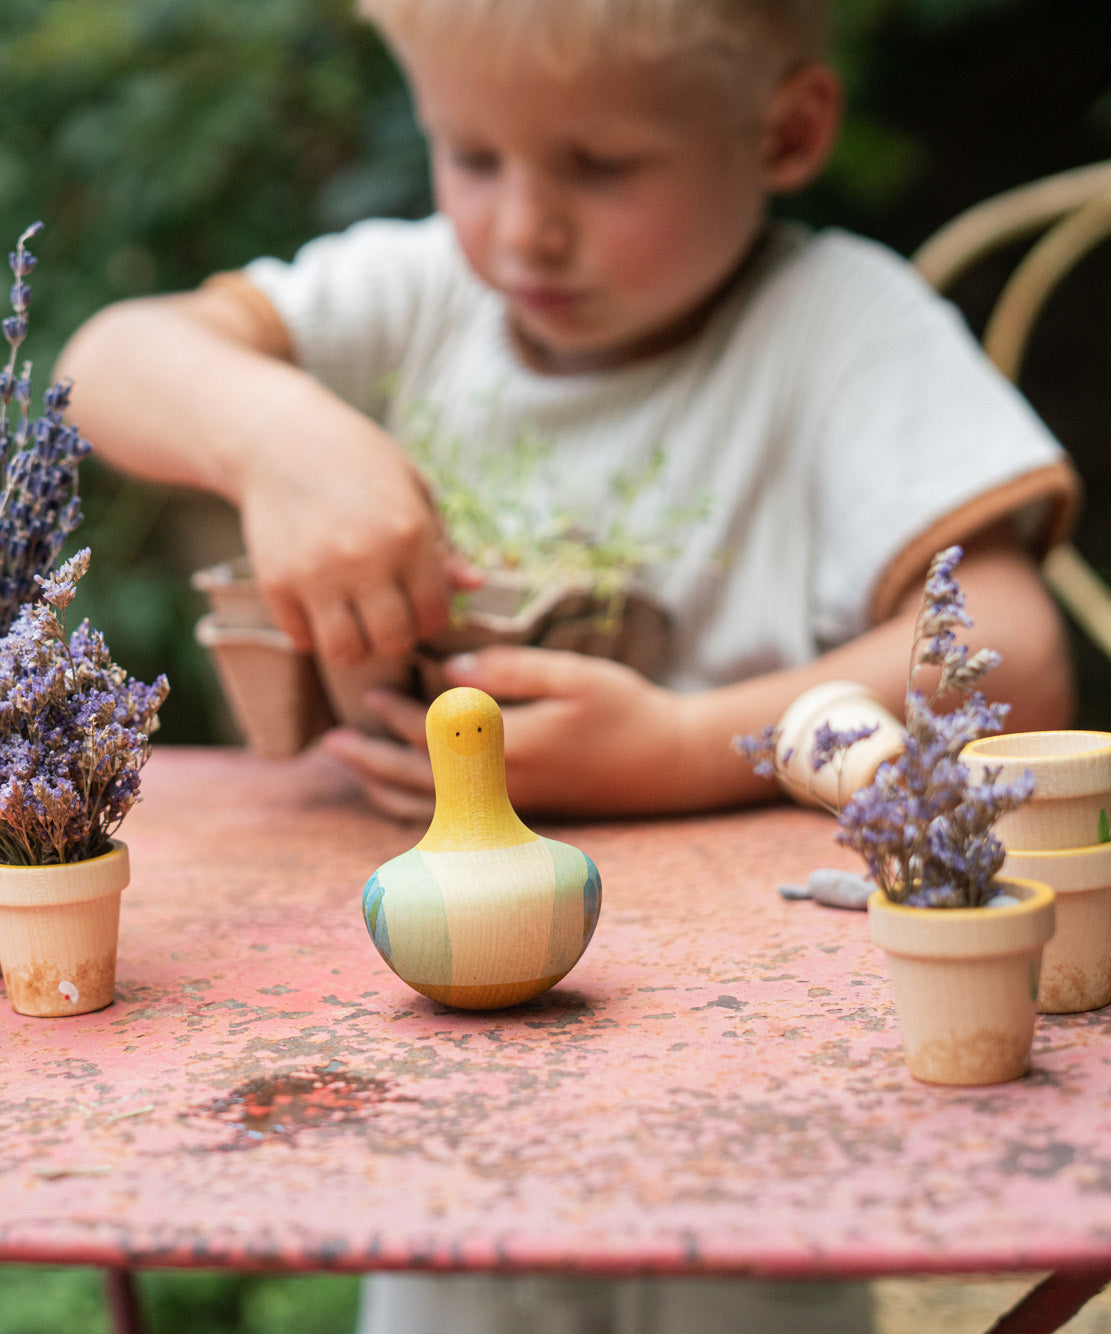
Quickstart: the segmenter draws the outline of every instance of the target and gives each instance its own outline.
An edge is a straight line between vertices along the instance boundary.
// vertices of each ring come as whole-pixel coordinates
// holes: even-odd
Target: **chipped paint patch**
[[[399,1100],[390,1081],[375,1077],[366,1077],[325,1066],[309,1070],[251,1079],[204,1105],[192,1109],[185,1115],[209,1118],[232,1129],[232,1138],[218,1147],[225,1149],[247,1148],[270,1140],[292,1141],[301,1131],[364,1124],[383,1102]]]

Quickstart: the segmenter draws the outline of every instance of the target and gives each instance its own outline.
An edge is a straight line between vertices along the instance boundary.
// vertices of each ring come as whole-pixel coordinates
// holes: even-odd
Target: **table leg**
[[[1014,1307],[999,1318],[987,1334],[1048,1334],[1057,1330],[1111,1281],[1111,1272],[1104,1270],[1071,1273],[1053,1273],[1035,1287]]]
[[[105,1293],[112,1327],[114,1334],[143,1334],[143,1320],[132,1271],[119,1268],[110,1268],[103,1271]]]

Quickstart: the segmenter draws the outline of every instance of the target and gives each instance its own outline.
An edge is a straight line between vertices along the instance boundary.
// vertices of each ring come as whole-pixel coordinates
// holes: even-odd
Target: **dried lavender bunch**
[[[88,568],[90,553],[86,547],[48,577],[36,576],[42,600],[21,607],[9,632],[0,641],[0,862],[35,865],[75,862],[100,855],[139,794],[140,770],[150,754],[150,735],[157,725],[157,712],[170,687],[162,675],[150,687],[130,677],[114,662],[102,636],[85,621],[66,638],[65,610],[74,598],[77,583]]]
[[[77,467],[91,446],[74,427],[66,424],[63,417],[69,395],[69,385],[55,384],[44,393],[44,411],[37,420],[31,417],[31,362],[18,366],[19,351],[27,333],[31,290],[27,280],[37,262],[26,245],[42,228],[39,222],[25,229],[9,259],[14,281],[10,294],[13,313],[0,325],[9,347],[8,361],[0,373],[0,635],[8,632],[20,606],[37,596],[35,578],[52,570],[67,537],[78,527],[82,517],[77,492]]]
[[[905,745],[898,759],[881,765],[872,784],[854,793],[840,814],[837,841],[855,849],[865,860],[872,879],[891,901],[915,906],[975,907],[984,905],[995,893],[993,882],[1005,860],[1005,849],[990,830],[999,816],[1025,801],[1033,791],[1033,775],[1028,772],[1011,784],[998,783],[999,769],[987,770],[978,784],[957,757],[967,742],[1002,731],[1010,706],[989,702],[974,684],[1000,660],[998,653],[985,649],[973,654],[957,640],[956,628],[973,624],[954,574],[963,552],[955,545],[937,554],[931,563],[917,617],[906,698]],[[937,684],[929,698],[915,687],[920,673],[926,667],[941,668]],[[935,713],[933,705],[939,698],[954,694],[965,698],[951,713]]]
[[[906,692],[904,745],[899,757],[880,766],[872,783],[853,794],[838,812],[837,841],[856,850],[865,860],[872,880],[892,902],[931,907],[977,907],[989,901],[995,891],[993,882],[1005,859],[1005,849],[990,830],[999,816],[1023,803],[1033,791],[1033,775],[1028,772],[1011,784],[998,783],[1000,769],[985,769],[982,781],[976,784],[958,756],[967,742],[1002,731],[1010,707],[988,701],[975,685],[1001,659],[987,648],[973,654],[957,639],[957,628],[973,625],[954,572],[964,553],[958,545],[939,552],[931,563],[916,620]],[[875,729],[838,731],[827,724],[817,729],[808,762],[817,772]],[[734,747],[754,762],[755,772],[771,777],[789,756],[776,754],[779,737],[774,727],[759,734],[735,739]],[[916,685],[925,668],[940,668],[936,685],[928,697]],[[964,701],[950,713],[934,712],[938,700],[956,695]]]

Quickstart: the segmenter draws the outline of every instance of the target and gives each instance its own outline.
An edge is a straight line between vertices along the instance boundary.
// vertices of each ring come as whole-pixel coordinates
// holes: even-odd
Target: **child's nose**
[[[567,202],[555,187],[523,173],[507,173],[498,198],[497,233],[500,244],[516,256],[529,260],[555,261],[567,258],[573,241],[573,226]]]

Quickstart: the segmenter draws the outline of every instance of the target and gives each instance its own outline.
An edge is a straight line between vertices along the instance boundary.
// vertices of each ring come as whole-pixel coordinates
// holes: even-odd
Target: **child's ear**
[[[771,98],[765,120],[763,155],[766,188],[773,193],[794,191],[810,183],[823,169],[833,149],[840,127],[843,98],[840,80],[832,68],[822,63],[808,62],[787,74]]]

